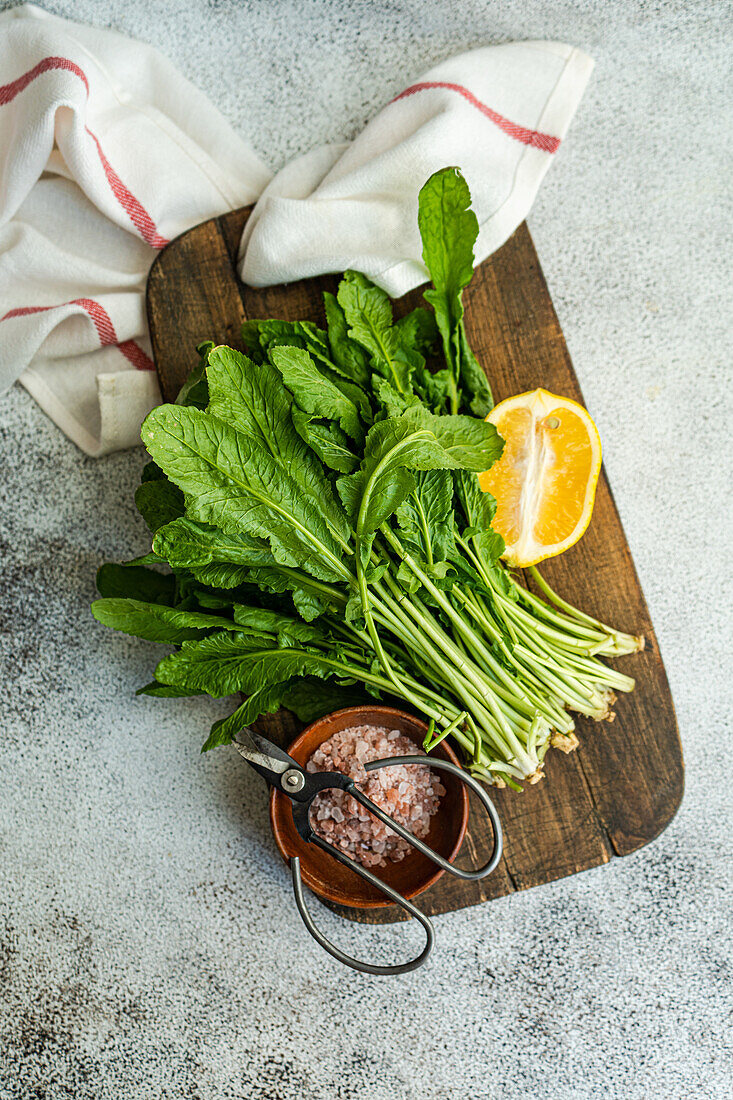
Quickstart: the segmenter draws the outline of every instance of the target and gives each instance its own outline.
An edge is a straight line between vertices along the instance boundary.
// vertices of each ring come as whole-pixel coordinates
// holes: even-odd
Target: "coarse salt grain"
[[[437,810],[446,789],[432,770],[421,765],[392,765],[371,773],[365,772],[364,763],[394,756],[422,754],[417,745],[399,731],[373,726],[349,727],[335,734],[314,752],[306,766],[308,772],[338,771],[348,775],[375,804],[421,839],[427,835],[431,818]],[[411,845],[361,806],[355,799],[342,790],[327,789],[316,797],[311,808],[310,823],[315,832],[367,867],[387,866],[387,862],[399,862],[411,849]]]

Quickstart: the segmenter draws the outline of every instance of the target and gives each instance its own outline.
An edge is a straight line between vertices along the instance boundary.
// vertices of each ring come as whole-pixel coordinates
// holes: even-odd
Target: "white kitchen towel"
[[[153,48],[111,31],[75,24],[28,5],[0,14],[0,393],[18,378],[48,414],[87,454],[98,455],[139,443],[140,420],[161,399],[147,336],[144,293],[148,270],[158,250],[171,238],[200,221],[255,200],[272,175],[208,100]]]
[[[481,227],[476,258],[483,259],[504,241],[525,216],[580,100],[593,63],[583,52],[561,44],[535,42],[476,49],[440,64],[394,99],[351,144],[320,148],[286,166],[275,178],[209,102],[152,48],[113,32],[74,24],[27,4],[0,16],[0,392],[18,378],[59,426],[88,454],[99,455],[138,443],[140,420],[160,398],[146,334],[144,291],[149,264],[167,240],[202,220],[261,198],[247,228],[240,253],[244,280],[262,286],[353,266],[367,273],[395,296],[425,280],[416,225],[417,191],[432,171],[449,164],[460,165],[468,179]]]
[[[480,227],[475,256],[481,261],[503,244],[526,216],[581,99],[594,63],[583,51],[560,43],[532,41],[475,49],[437,65],[393,99],[349,145],[318,149],[289,164],[269,183],[247,225],[240,250],[240,274],[246,283],[259,287],[353,267],[367,275],[395,298],[427,280],[417,226],[417,194],[432,172],[448,165],[459,166],[467,180]]]

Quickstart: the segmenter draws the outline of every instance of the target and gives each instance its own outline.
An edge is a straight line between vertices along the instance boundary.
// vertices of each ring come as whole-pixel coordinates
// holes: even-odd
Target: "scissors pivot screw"
[[[301,772],[295,769],[288,769],[281,777],[281,784],[287,791],[295,793],[300,791],[305,786],[305,778]]]

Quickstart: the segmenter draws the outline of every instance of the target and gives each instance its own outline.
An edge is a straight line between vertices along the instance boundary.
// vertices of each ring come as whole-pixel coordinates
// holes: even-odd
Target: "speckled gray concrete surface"
[[[555,37],[586,47],[598,65],[573,127],[532,213],[531,226],[589,406],[602,429],[607,466],[666,659],[687,758],[687,794],[676,820],[654,844],[610,866],[437,921],[439,944],[432,965],[398,983],[348,975],[320,956],[294,920],[286,874],[269,837],[263,786],[224,752],[200,758],[197,746],[219,707],[210,701],[148,701],[131,695],[148,678],[156,647],[107,632],[87,614],[99,561],[138,552],[145,537],[131,500],[142,456],[132,451],[97,461],[86,459],[17,388],[0,403],[0,599],[2,684],[0,1097],[4,1100],[133,1100],[246,1098],[543,1100],[723,1098],[731,1095],[730,987],[730,626],[729,489],[730,275],[723,266],[729,174],[731,5],[687,0],[493,3],[470,0],[284,2],[57,0],[51,10],[114,27],[156,43],[204,89],[275,167],[315,142],[351,136],[387,98],[429,63],[465,46],[522,37]],[[414,929],[361,930],[326,915],[325,926],[351,950],[397,950]]]

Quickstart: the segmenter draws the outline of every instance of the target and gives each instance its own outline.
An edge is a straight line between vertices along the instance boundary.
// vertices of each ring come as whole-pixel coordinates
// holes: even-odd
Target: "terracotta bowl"
[[[303,882],[321,898],[349,907],[371,909],[392,904],[384,895],[313,844],[304,842],[295,830],[290,799],[273,790],[270,802],[270,818],[275,841],[286,863],[294,856],[300,857]],[[374,725],[398,730],[421,746],[428,727],[416,717],[393,708],[375,705],[346,708],[314,721],[286,750],[303,768],[319,745],[336,733],[351,726]],[[439,775],[446,790],[438,810],[432,818],[426,843],[451,862],[459,852],[468,825],[469,801],[466,786],[449,773],[441,771]],[[413,850],[402,861],[373,869],[378,876],[408,899],[412,899],[433,885],[445,873],[419,852]],[[457,765],[461,762],[444,740],[430,755],[447,760]]]

